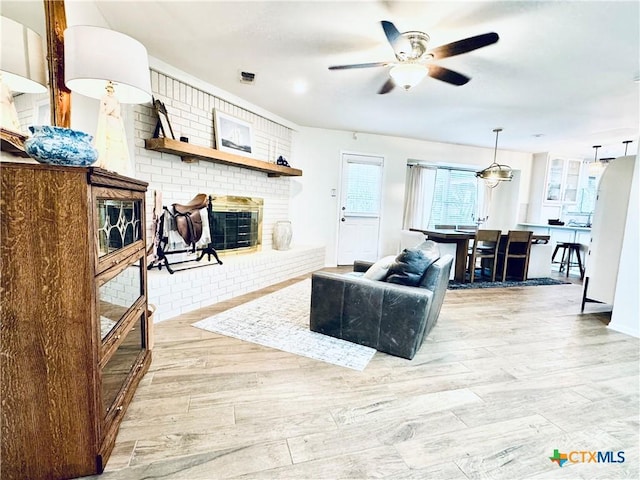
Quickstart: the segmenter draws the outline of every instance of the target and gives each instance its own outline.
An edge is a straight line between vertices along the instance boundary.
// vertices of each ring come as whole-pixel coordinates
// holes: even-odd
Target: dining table
[[[476,238],[476,230],[458,229],[424,229],[410,228],[410,230],[423,233],[428,240],[432,240],[437,243],[455,243],[456,249],[454,279],[457,282],[464,283],[465,279],[467,258],[470,242]],[[550,239],[550,235],[533,234],[532,238],[532,242],[537,243],[547,243]],[[501,239],[506,239],[507,233],[501,233]]]

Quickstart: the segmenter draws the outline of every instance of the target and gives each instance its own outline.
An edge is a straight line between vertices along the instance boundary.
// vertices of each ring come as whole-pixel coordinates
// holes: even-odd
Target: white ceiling
[[[640,76],[640,2],[529,1],[475,2],[313,1],[100,1],[93,2],[110,27],[140,40],[152,56],[299,125],[398,136],[451,143],[494,147],[493,128],[502,127],[499,148],[530,152],[561,151],[593,158],[592,145],[603,144],[598,157],[619,156],[624,152],[623,140],[634,139],[631,150],[636,152],[640,117],[640,83],[633,81]],[[459,88],[428,77],[408,93],[399,88],[384,96],[376,93],[387,78],[388,67],[338,71],[328,71],[330,65],[393,60],[394,56],[379,21],[391,20],[400,31],[419,30],[430,34],[432,47],[495,30],[501,38],[497,44],[438,62],[473,79]],[[239,83],[239,70],[257,73],[255,85]],[[67,9],[87,8],[86,2],[67,1]],[[297,82],[307,84],[306,94],[295,93]]]

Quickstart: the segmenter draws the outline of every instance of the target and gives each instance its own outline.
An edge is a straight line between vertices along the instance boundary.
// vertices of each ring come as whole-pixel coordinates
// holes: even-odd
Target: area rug
[[[479,281],[471,283],[461,283],[453,281],[449,281],[448,289],[454,290],[459,289],[495,288],[521,287],[536,286],[557,285],[570,284],[571,282],[544,277],[545,278],[536,278],[523,281],[507,281],[503,282]]]
[[[223,335],[273,348],[336,365],[360,371],[364,370],[376,351],[372,348],[352,343],[310,331],[309,326],[311,287],[311,280],[308,279],[228,310],[216,315],[192,324],[192,326]]]

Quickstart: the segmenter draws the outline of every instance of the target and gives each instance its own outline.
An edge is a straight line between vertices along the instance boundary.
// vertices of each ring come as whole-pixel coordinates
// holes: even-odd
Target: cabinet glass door
[[[101,334],[101,340],[104,340],[135,303],[144,293],[144,289],[143,260],[141,259],[125,268],[112,278],[101,284],[98,289],[98,316],[100,324]]]
[[[121,199],[112,199],[98,198],[96,204],[98,219],[98,256],[101,257],[110,253],[117,251],[142,239],[141,204],[141,200]]]
[[[102,399],[103,413],[105,416],[115,408],[119,408],[115,403],[119,393],[123,388],[130,373],[136,366],[141,353],[145,350],[144,329],[145,314],[143,314],[137,320],[133,326],[127,333],[125,337],[102,370]]]
[[[576,203],[579,185],[582,162],[581,160],[567,160],[567,168],[563,193],[563,202],[568,203]]]
[[[549,162],[547,173],[545,193],[545,201],[551,203],[560,202],[562,197],[562,187],[564,168],[565,160],[561,158],[551,158]]]

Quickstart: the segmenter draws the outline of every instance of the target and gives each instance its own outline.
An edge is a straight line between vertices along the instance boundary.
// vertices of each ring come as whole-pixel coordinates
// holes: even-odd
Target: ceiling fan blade
[[[404,37],[402,35],[392,22],[383,20],[381,24],[388,41],[392,47],[395,53],[404,53],[411,52],[411,43]]]
[[[344,65],[330,66],[328,70],[338,70],[351,69],[362,68],[381,67],[389,65],[392,62],[371,62],[373,63],[352,64],[348,65]]]
[[[466,84],[470,79],[470,78],[452,70],[442,67],[435,65],[428,65],[428,75],[433,78],[458,86]]]
[[[394,44],[400,36],[401,34],[392,22],[383,20],[381,24],[385,34],[390,44],[394,47]]]
[[[380,89],[377,94],[385,94],[389,92],[395,88],[395,84],[393,80],[390,77]]]
[[[437,47],[427,52],[433,55],[435,60],[441,59],[469,52],[496,43],[499,39],[498,33],[492,32],[468,38]]]

